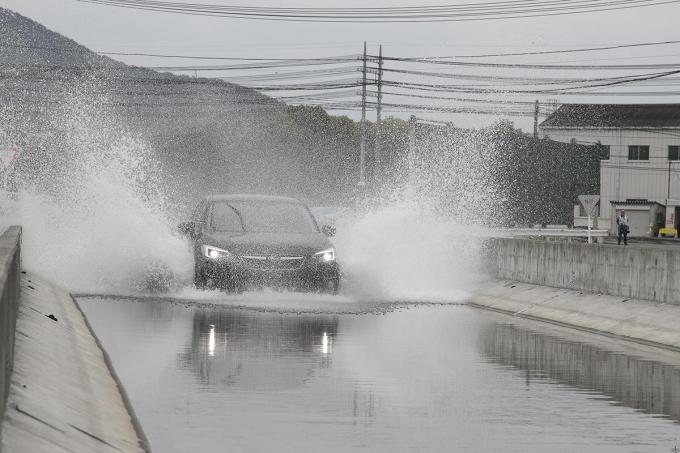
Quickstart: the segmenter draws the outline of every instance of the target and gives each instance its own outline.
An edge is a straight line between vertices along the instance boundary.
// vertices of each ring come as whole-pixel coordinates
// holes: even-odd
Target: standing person
[[[616,220],[618,232],[618,245],[620,245],[623,237],[624,245],[627,245],[627,236],[629,232],[628,218],[627,218],[623,209],[617,217]]]

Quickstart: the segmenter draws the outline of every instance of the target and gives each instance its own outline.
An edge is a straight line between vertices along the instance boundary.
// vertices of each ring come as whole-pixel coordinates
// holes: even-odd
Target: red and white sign
[[[18,146],[0,146],[0,171],[7,171],[12,168],[19,157],[21,150]]]
[[[666,218],[665,227],[668,228],[675,228],[675,207],[673,206],[668,206],[666,210]]]

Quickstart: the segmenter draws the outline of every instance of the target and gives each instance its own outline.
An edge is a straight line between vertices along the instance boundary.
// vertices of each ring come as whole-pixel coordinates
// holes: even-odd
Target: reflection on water
[[[338,317],[334,315],[302,315],[262,313],[257,316],[246,310],[196,310],[193,315],[191,345],[179,355],[181,367],[192,370],[202,384],[232,386],[253,389],[282,389],[302,386],[316,368],[328,368],[331,362],[329,354],[332,350],[332,344],[338,328]],[[298,356],[293,364],[287,359],[290,355]]]
[[[567,341],[558,337],[538,333],[507,324],[496,324],[483,338],[484,352],[492,360],[505,365],[509,365],[526,371],[527,385],[536,379],[542,380],[547,379],[610,397],[618,403],[652,414],[662,414],[680,422],[680,368],[649,360],[640,359],[618,352],[613,352],[584,343]]]
[[[675,367],[622,354],[626,344],[612,349],[525,329],[463,306],[414,306],[387,313],[352,315],[323,312],[325,301],[319,301],[315,314],[282,313],[225,307],[201,308],[186,304],[98,298],[81,300],[81,305],[110,356],[156,452],[385,451],[556,452],[658,452],[680,447],[680,424],[651,414],[664,414],[678,420],[679,373]]]

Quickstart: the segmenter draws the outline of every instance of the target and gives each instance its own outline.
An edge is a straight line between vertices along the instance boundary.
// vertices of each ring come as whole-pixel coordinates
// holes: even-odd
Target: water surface
[[[374,305],[338,300],[307,301],[290,311],[282,304],[254,306],[232,300],[200,307],[189,301],[98,297],[78,300],[110,356],[155,452],[384,451],[557,452],[669,452],[680,445],[680,359],[674,354],[664,354],[664,360],[652,360],[643,348],[623,342],[571,335],[569,331],[518,321],[459,305]]]

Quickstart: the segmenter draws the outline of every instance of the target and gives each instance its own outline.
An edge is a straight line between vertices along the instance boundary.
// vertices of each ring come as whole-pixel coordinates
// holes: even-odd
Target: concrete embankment
[[[513,239],[499,239],[491,242],[488,255],[489,265],[495,278],[483,285],[469,301],[472,306],[489,309],[524,318],[539,320],[596,333],[614,336],[646,344],[680,350],[680,292],[680,249],[655,247],[634,247]]]
[[[20,290],[20,261],[21,231],[20,227],[12,227],[0,236],[0,360],[2,364],[2,370],[0,374],[0,420],[3,416],[11,379],[15,338],[15,328],[19,302]]]
[[[489,309],[517,317],[542,321],[586,331],[613,336],[649,345],[668,348],[680,351],[680,306],[637,299],[627,299],[622,297],[588,293],[523,283],[515,281],[491,280],[470,299],[469,304],[475,307]]]
[[[1,453],[28,452],[138,452],[149,451],[148,444],[130,406],[124,391],[116,377],[105,353],[98,342],[76,302],[69,293],[35,275],[21,272],[16,262],[15,271],[20,277],[20,297],[18,303],[15,334],[14,357],[8,395],[0,433],[0,449]]]

